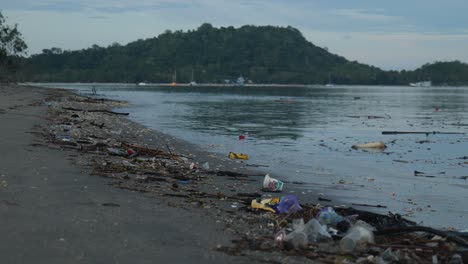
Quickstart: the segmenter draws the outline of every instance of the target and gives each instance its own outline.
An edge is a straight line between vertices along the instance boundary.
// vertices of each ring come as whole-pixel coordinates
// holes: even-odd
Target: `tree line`
[[[304,84],[324,84],[330,82],[338,84],[403,85],[413,82],[430,80],[435,84],[458,85],[468,84],[468,65],[458,61],[427,64],[413,71],[387,71],[371,66],[348,60],[341,56],[330,53],[327,49],[316,46],[304,38],[300,31],[292,27],[256,26],[247,25],[239,28],[229,27],[214,28],[211,24],[206,23],[194,30],[182,31],[172,31],[168,30],[156,37],[132,42],[126,45],[115,43],[106,47],[94,45],[86,49],[72,51],[54,47],[29,57],[9,56],[19,66],[14,77],[19,81],[44,82],[121,82],[132,83],[145,82],[168,83],[172,82],[187,83],[193,80],[199,83],[221,83],[242,76],[253,83]]]

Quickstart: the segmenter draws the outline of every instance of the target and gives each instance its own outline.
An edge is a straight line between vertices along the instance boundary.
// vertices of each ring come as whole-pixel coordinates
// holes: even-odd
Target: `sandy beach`
[[[245,263],[244,259],[225,255],[212,249],[220,244],[226,244],[233,238],[232,234],[223,230],[216,220],[190,210],[170,206],[164,201],[133,191],[126,191],[109,186],[110,180],[89,175],[85,166],[77,163],[76,154],[72,150],[54,149],[42,145],[41,125],[46,124],[48,106],[40,103],[69,94],[61,91],[18,86],[2,85],[0,89],[0,121],[2,125],[0,141],[4,151],[0,163],[0,176],[1,186],[0,197],[2,242],[0,248],[3,263],[153,263],[157,262],[176,263],[217,263],[221,262],[234,263]]]
[[[288,224],[290,215],[285,217],[250,209],[250,201],[255,198],[280,196],[274,193],[261,193],[263,175],[244,167],[243,163],[227,160],[199,150],[195,146],[130,121],[118,110],[125,102],[95,99],[76,95],[66,90],[33,88],[28,86],[2,85],[0,89],[0,120],[2,127],[0,140],[4,150],[0,164],[0,198],[2,217],[1,233],[3,238],[0,248],[5,263],[188,263],[270,263],[320,263],[333,260],[340,254],[334,244],[310,246],[307,254],[297,250],[280,250],[274,247],[273,235]],[[451,248],[450,254],[440,255],[439,248],[432,248],[418,258],[437,256],[442,260],[450,259],[456,247]],[[317,211],[316,207],[304,205],[304,215]],[[382,254],[386,247],[377,245],[374,249],[376,255]],[[370,253],[355,254],[356,259]],[[385,239],[377,239],[376,243],[389,242]],[[288,182],[291,188],[300,183]],[[419,238],[413,238],[417,245]],[[209,161],[205,165],[199,161]]]

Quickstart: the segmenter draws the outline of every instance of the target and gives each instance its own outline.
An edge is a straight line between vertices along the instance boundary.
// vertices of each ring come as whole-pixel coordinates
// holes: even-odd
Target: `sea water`
[[[304,182],[296,187],[295,194],[304,201],[311,192],[340,202],[387,206],[376,210],[382,213],[393,211],[418,222],[439,227],[468,228],[468,210],[466,204],[468,197],[468,182],[460,177],[468,176],[468,160],[462,158],[468,156],[468,134],[424,134],[382,135],[382,131],[449,132],[468,133],[468,87],[432,87],[428,88],[373,86],[338,86],[332,87],[314,86],[292,87],[169,87],[108,84],[49,84],[47,86],[77,89],[83,93],[89,93],[94,86],[100,96],[129,101],[131,106],[121,111],[130,112],[130,119],[152,128],[196,144],[201,148],[225,156],[231,151],[249,154],[250,158],[246,164],[290,182]],[[353,150],[351,145],[382,140],[388,147],[383,151]],[[246,140],[239,140],[240,134],[246,135]],[[427,174],[415,176],[415,171]],[[358,205],[354,206],[361,209],[369,209]]]

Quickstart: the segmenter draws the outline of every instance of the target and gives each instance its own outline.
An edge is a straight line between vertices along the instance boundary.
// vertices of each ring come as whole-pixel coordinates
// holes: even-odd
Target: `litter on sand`
[[[236,159],[247,160],[249,159],[249,155],[247,154],[241,153],[229,152],[228,157],[231,159]]]

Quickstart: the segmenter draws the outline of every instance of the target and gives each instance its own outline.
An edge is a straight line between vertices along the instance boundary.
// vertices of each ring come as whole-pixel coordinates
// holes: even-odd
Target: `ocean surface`
[[[452,227],[462,230],[468,229],[468,181],[462,177],[468,175],[468,134],[412,134],[382,135],[382,131],[447,132],[468,133],[468,87],[432,87],[428,88],[372,86],[248,87],[167,87],[114,84],[38,84],[42,86],[75,89],[82,93],[89,94],[94,86],[99,96],[129,101],[131,106],[120,111],[130,112],[129,118],[149,127],[193,143],[208,151],[226,155],[231,151],[249,154],[250,158],[246,163],[255,168],[285,180],[305,183],[296,187],[295,194],[302,199],[312,192],[335,201],[359,204],[382,205],[388,208],[372,208],[380,213],[396,212],[422,224],[445,228]],[[351,145],[382,140],[388,147],[382,151],[353,150]],[[246,135],[246,140],[239,140],[240,134]],[[360,209],[371,209],[356,205]]]

